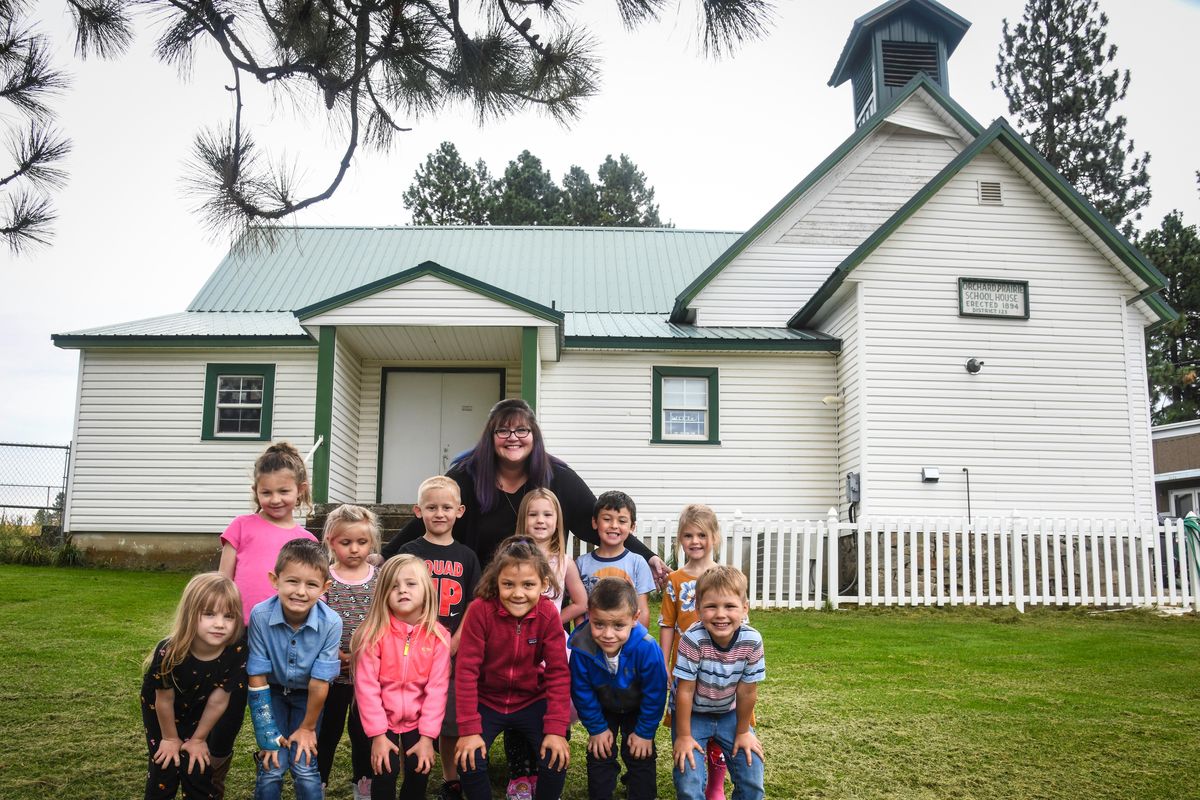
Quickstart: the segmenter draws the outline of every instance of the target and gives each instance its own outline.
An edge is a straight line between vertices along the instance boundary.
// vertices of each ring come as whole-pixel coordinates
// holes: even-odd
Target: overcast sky
[[[662,217],[685,229],[745,230],[854,130],[849,83],[833,90],[826,85],[854,18],[879,4],[878,0],[855,0],[837,3],[783,0],[770,37],[742,49],[734,58],[713,62],[698,55],[693,0],[668,10],[663,22],[626,33],[607,0],[586,0],[586,23],[601,42],[604,72],[601,93],[587,103],[583,116],[568,129],[533,113],[480,127],[460,108],[415,121],[388,155],[360,153],[336,197],[299,217],[299,224],[398,225],[410,220],[399,198],[420,162],[443,140],[454,141],[467,161],[484,158],[496,174],[524,148],[539,156],[557,180],[574,163],[593,173],[606,154],[629,153],[656,189]],[[55,201],[60,215],[54,246],[19,257],[0,253],[0,369],[6,389],[0,397],[0,441],[65,443],[71,438],[78,354],[53,348],[49,334],[183,311],[230,244],[202,228],[183,187],[184,163],[195,132],[230,118],[229,70],[210,53],[201,57],[187,82],[151,57],[152,31],[143,30],[132,52],[116,62],[74,61],[65,0],[39,0],[37,9],[56,42],[56,59],[75,75],[72,91],[59,101],[61,127],[72,137],[71,182]],[[1139,150],[1150,150],[1153,200],[1145,219],[1153,226],[1176,207],[1190,224],[1200,222],[1195,172],[1200,166],[1195,131],[1200,130],[1200,104],[1195,103],[1200,2],[1196,0],[1101,0],[1120,64],[1133,72],[1130,94],[1120,107]],[[942,0],[973,24],[949,63],[950,90],[955,99],[984,124],[1005,113],[1004,96],[991,88],[1003,18],[1019,19],[1023,0]],[[258,102],[248,110],[256,121],[271,120],[271,158],[296,163],[304,186],[322,187],[336,164],[339,141],[323,125],[307,131],[290,105]]]

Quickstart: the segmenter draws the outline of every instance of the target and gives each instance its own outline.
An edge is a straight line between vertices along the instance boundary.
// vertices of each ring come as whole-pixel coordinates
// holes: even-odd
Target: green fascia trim
[[[1142,301],[1146,303],[1159,317],[1158,321],[1149,326],[1148,331],[1152,333],[1157,331],[1162,326],[1179,320],[1181,315],[1174,309],[1159,295],[1156,293],[1145,297]]]
[[[788,322],[788,328],[804,328],[842,284],[850,272],[864,260],[904,222],[986,148],[995,143],[1001,144],[1038,177],[1137,275],[1152,287],[1164,288],[1167,280],[1113,226],[1051,167],[1003,118],[999,118],[968,147],[957,156],[844,260],[835,269],[813,296]]]
[[[527,326],[522,329],[521,366],[521,397],[530,405],[531,409],[536,410],[538,358],[538,331],[536,327]]]
[[[77,349],[102,347],[125,348],[137,347],[170,348],[194,348],[198,347],[229,348],[300,347],[312,347],[316,345],[312,337],[305,335],[272,337],[266,336],[241,336],[231,335],[209,336],[204,335],[186,336],[154,336],[138,335],[132,336],[51,334],[53,346],[63,349]]]
[[[271,438],[274,384],[276,364],[220,363],[208,363],[206,369],[202,417],[202,427],[200,439],[204,441],[242,442],[249,441],[269,441]],[[263,396],[260,433],[256,436],[217,435],[215,431],[217,378],[222,374],[235,374],[259,376],[263,377]]]
[[[565,342],[566,349],[656,350],[669,351],[786,351],[841,352],[841,340],[832,338],[804,340],[790,339],[735,340],[683,338],[568,336]]]
[[[293,312],[301,321],[424,276],[432,276],[551,322],[561,325],[564,318],[563,312],[539,304],[495,286],[446,268],[432,261],[426,261],[416,267],[391,275]]]
[[[322,445],[316,449],[313,457],[311,491],[313,503],[327,503],[329,494],[329,480],[332,422],[333,389],[335,366],[336,336],[336,326],[320,326],[315,410],[314,443],[321,437],[325,438]]]
[[[650,443],[655,444],[688,445],[708,446],[721,444],[719,436],[719,368],[662,366],[653,366],[652,371],[652,422]],[[662,381],[663,377],[699,377],[708,379],[708,411],[709,417],[708,438],[702,440],[664,439],[662,435]]]
[[[924,89],[968,132],[977,137],[983,132],[982,126],[923,73],[919,73],[881,110],[875,113],[865,124],[860,127],[774,206],[678,295],[670,316],[670,321],[677,324],[687,323],[687,306],[721,271],[783,215],[795,202],[824,177],[852,151],[877,129],[895,110],[919,89]]]
[[[850,76],[845,73],[846,65],[854,51],[858,49],[858,43],[869,28],[912,0],[892,0],[859,17],[854,21],[851,31],[840,55],[828,84],[835,87],[848,80]],[[929,0],[919,0],[918,4],[927,10],[944,18],[947,26],[958,30],[957,38],[946,42],[946,58],[951,55],[972,23],[940,3]]]

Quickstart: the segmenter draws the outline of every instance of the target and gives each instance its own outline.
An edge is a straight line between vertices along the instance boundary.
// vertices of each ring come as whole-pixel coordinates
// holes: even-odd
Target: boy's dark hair
[[[623,508],[629,511],[631,523],[636,523],[636,505],[631,497],[622,491],[611,490],[603,493],[598,497],[593,507],[592,518],[597,519],[601,511],[606,510],[618,511]]]
[[[638,596],[634,586],[624,579],[613,577],[607,577],[598,581],[588,596],[588,612],[598,611],[611,612],[626,609],[636,618],[639,612],[638,605]]]
[[[297,564],[317,570],[322,574],[324,582],[330,579],[329,566],[329,557],[324,548],[316,542],[306,539],[295,539],[288,542],[281,548],[275,564],[274,572],[276,576],[280,575],[285,567],[290,564]]]

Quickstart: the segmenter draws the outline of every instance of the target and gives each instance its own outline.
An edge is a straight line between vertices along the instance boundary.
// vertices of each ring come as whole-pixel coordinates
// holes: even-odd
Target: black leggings
[[[416,771],[417,761],[416,756],[406,756],[406,751],[416,745],[421,736],[416,729],[398,734],[391,731],[386,732],[388,739],[400,747],[399,753],[389,752],[389,772],[373,774],[371,786],[371,800],[420,800],[425,797],[429,776],[428,772],[423,774]],[[403,784],[398,795],[396,789],[402,763]]]
[[[328,784],[336,750],[342,738],[343,730],[348,729],[351,747],[351,761],[353,773],[350,779],[351,784],[361,778],[371,776],[370,757],[370,740],[365,735],[354,699],[354,684],[333,682],[330,687],[323,711],[317,739],[317,761],[322,783]]]

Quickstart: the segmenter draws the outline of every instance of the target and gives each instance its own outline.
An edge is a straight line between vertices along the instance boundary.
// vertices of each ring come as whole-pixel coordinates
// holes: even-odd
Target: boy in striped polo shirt
[[[704,800],[706,781],[705,754],[709,740],[715,740],[723,752],[734,787],[733,800],[758,800],[764,797],[763,750],[752,726],[758,683],[766,677],[763,642],[759,632],[744,622],[748,612],[746,577],[736,568],[720,565],[705,572],[696,582],[696,601],[700,618],[680,638],[674,675],[677,680],[673,718],[674,783],[679,800]]]

